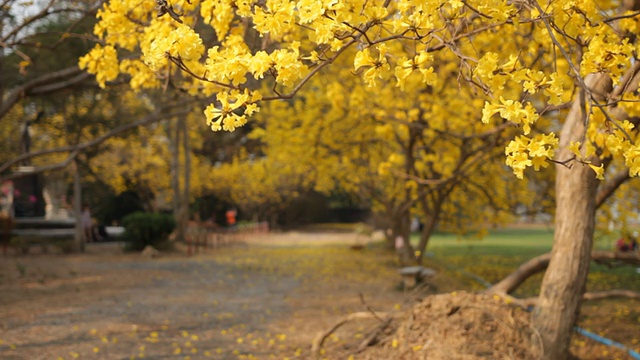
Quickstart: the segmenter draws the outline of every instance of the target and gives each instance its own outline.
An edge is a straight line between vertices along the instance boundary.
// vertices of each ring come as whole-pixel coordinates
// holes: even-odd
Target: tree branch
[[[63,81],[37,87],[33,88],[29,93],[29,95],[39,95],[51,93],[60,90],[71,87],[82,82],[87,79],[92,78],[92,74],[84,72],[72,78]]]
[[[619,298],[640,299],[640,292],[631,291],[631,290],[615,289],[611,290],[595,292],[588,292],[583,295],[583,301],[594,301],[606,299],[611,298]],[[537,305],[538,297],[531,297],[522,299],[518,299],[509,297],[510,303],[521,307],[525,309]]]
[[[529,260],[523,264],[517,269],[502,280],[485,291],[491,293],[499,293],[508,294],[514,291],[525,281],[530,277],[546,269],[551,257],[551,253],[545,253]],[[636,266],[640,265],[640,253],[628,252],[594,251],[591,255],[591,260],[595,261],[601,264],[607,264],[609,265],[622,263]]]
[[[61,90],[62,86],[56,86],[56,84],[64,85],[67,87],[75,84],[86,79],[89,76],[78,76],[84,73],[76,65],[68,68],[50,73],[44,75],[29,81],[24,84],[13,89],[0,104],[0,120],[4,117],[18,101],[29,95],[34,95],[33,91],[38,91],[37,94],[40,95],[53,91]],[[75,79],[72,83],[71,79]]]
[[[628,170],[625,169],[621,171],[608,177],[606,182],[605,182],[600,186],[596,195],[596,209],[603,205],[604,203],[615,191],[618,188],[630,178]]]
[[[379,315],[387,317],[391,314],[379,313],[375,316],[369,312],[355,312],[357,313],[352,313],[344,317],[333,325],[328,331],[322,332],[317,335],[313,342],[312,347],[312,354],[318,354],[323,345],[325,340],[338,329],[343,325],[351,321],[361,319],[379,319]]]
[[[49,149],[23,154],[11,160],[6,162],[0,166],[0,173],[7,171],[12,165],[31,158],[56,153],[71,152],[68,158],[59,163],[38,167],[34,167],[32,171],[21,173],[16,173],[0,177],[0,183],[4,181],[42,172],[47,171],[60,169],[65,167],[82,151],[88,148],[95,146],[112,137],[126,131],[137,127],[142,126],[167,118],[185,115],[191,111],[191,107],[183,106],[183,109],[167,114],[166,110],[151,114],[137,121],[117,127],[113,129],[105,134],[87,142],[69,146],[52,149]]]

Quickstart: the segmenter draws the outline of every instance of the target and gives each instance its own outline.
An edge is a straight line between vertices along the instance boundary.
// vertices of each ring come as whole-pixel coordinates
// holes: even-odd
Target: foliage
[[[167,248],[169,246],[168,239],[170,234],[176,226],[175,221],[171,215],[158,213],[151,213],[137,212],[128,215],[123,218],[123,226],[125,229],[125,237],[128,244],[127,247],[129,250],[138,251],[142,250],[149,245],[159,249]]]
[[[36,5],[32,3],[13,0],[3,2],[3,10],[0,14],[2,52],[0,56],[0,90],[2,97],[0,104],[0,121],[2,125],[0,132],[2,147],[0,162],[4,163],[27,150],[24,137],[27,128],[34,130],[29,125],[48,127],[43,116],[51,104],[57,102],[64,102],[66,97],[74,93],[71,89],[90,82],[88,76],[80,71],[74,63],[79,55],[89,50],[90,44],[83,37],[95,25],[95,19],[86,15],[92,11],[90,3],[60,1],[56,0]],[[31,150],[38,149],[38,145],[32,144]],[[32,140],[37,138],[39,134],[32,134]]]
[[[510,3],[505,1],[367,2],[323,2],[276,0],[267,3],[175,1],[162,8],[160,13],[175,15],[154,17],[151,3],[133,5],[123,1],[112,1],[99,12],[99,22],[94,30],[107,44],[97,46],[79,62],[81,66],[96,74],[101,85],[122,73],[130,75],[132,88],[160,87],[157,75],[181,71],[191,76],[181,77],[174,73],[173,80],[191,94],[216,95],[217,101],[204,110],[208,124],[215,130],[232,130],[246,123],[248,117],[257,112],[261,101],[293,96],[313,77],[341,56],[348,57],[355,71],[370,86],[378,86],[386,79],[393,79],[401,90],[413,82],[435,87],[451,83],[442,72],[448,67],[458,73],[457,83],[470,83],[479,97],[483,123],[498,124],[505,120],[520,127],[521,131],[506,147],[507,163],[520,179],[525,169],[546,167],[554,157],[558,139],[553,131],[533,132],[541,115],[557,114],[555,107],[569,101],[575,87],[586,87],[582,77],[595,72],[606,74],[615,85],[632,78],[621,76],[632,67],[634,40],[630,35],[637,25],[633,12],[615,18],[616,3],[583,1],[550,5]],[[617,98],[605,104],[592,93],[588,96],[589,140],[574,143],[575,161],[592,167],[599,178],[605,169],[594,158],[596,146],[605,148],[600,157],[614,156],[624,162],[634,176],[640,169],[635,160],[636,148],[632,123],[608,113],[617,105],[633,115],[635,110],[635,95],[622,91]],[[204,37],[208,32],[191,26],[202,21],[216,32],[212,42]],[[256,90],[248,76],[271,86]],[[246,34],[254,31],[264,38],[259,44]],[[137,49],[142,53],[132,59],[127,55]],[[474,121],[465,121],[469,126],[477,126]],[[381,98],[392,102],[398,98]]]
[[[127,191],[117,195],[111,194],[102,197],[100,205],[94,212],[96,217],[99,219],[99,223],[104,224],[112,224],[113,222],[120,223],[123,217],[131,213],[145,211],[137,194],[131,191]]]
[[[638,232],[637,210],[640,206],[640,194],[639,189],[640,183],[640,179],[634,178],[619,187],[609,200],[599,209],[597,223],[597,228],[602,235],[615,236],[619,237],[622,236],[628,238]]]
[[[259,220],[268,220],[278,211],[284,209],[291,200],[297,196],[305,175],[295,171],[291,163],[281,162],[276,159],[268,157],[251,161],[244,161],[240,158],[236,158],[233,162],[212,168],[209,177],[214,185],[212,189],[221,199],[233,204],[237,204],[244,213],[253,215]]]

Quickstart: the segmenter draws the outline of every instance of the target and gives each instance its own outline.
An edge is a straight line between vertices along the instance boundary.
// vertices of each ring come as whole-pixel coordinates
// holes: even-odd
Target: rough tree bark
[[[573,166],[557,165],[556,180],[556,219],[554,241],[548,268],[544,276],[537,305],[532,315],[532,323],[541,336],[544,356],[544,360],[559,360],[568,358],[571,334],[579,313],[582,296],[584,292],[589,267],[595,223],[595,199],[598,181],[593,171],[588,166],[573,162]],[[582,89],[574,102],[561,131],[559,149],[557,158],[561,160],[569,159],[574,156],[569,148],[571,142],[582,142],[585,133],[586,105],[586,91]],[[597,93],[606,93],[609,86],[604,75],[589,75],[584,80],[590,89],[598,89]]]

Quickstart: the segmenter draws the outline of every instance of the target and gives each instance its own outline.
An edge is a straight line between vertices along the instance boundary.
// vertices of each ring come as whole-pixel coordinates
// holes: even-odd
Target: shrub
[[[170,234],[176,226],[174,218],[169,214],[152,213],[136,212],[123,217],[123,225],[125,229],[125,241],[127,241],[127,249],[135,251],[143,250],[148,244],[158,249],[167,249],[169,246],[168,238]]]

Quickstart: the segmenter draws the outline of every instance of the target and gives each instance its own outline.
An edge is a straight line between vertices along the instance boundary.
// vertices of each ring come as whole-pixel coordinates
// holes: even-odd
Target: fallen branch
[[[377,319],[381,321],[384,321],[380,317],[366,302],[362,293],[359,293],[359,295],[362,305]]]
[[[381,315],[390,318],[394,315],[389,316],[389,314],[385,313],[377,313],[377,314],[369,312],[356,312],[348,315],[337,322],[327,331],[319,333],[314,340],[312,346],[312,354],[318,354],[323,345],[327,338],[345,324],[351,321],[362,319],[374,319],[379,320]]]
[[[385,331],[386,328],[390,325],[393,318],[392,316],[387,316],[385,320],[373,331],[360,343],[358,347],[353,353],[354,354],[359,353],[365,350],[369,346],[373,344],[381,333]]]
[[[317,357],[321,349],[327,338],[345,324],[351,321],[361,319],[376,319],[381,323],[366,336],[356,349],[348,353],[355,354],[362,352],[369,346],[376,342],[378,336],[387,329],[394,319],[402,314],[402,312],[376,312],[370,307],[367,304],[362,293],[359,294],[362,305],[363,304],[368,312],[358,312],[347,315],[337,322],[327,331],[319,333],[314,340],[312,344],[312,353]],[[426,281],[415,286],[407,295],[403,303],[403,307],[406,305],[422,298],[423,297],[416,298],[416,295],[421,291],[430,286]]]
[[[551,256],[550,252],[542,255],[535,257],[524,263],[513,272],[499,282],[487,289],[487,293],[508,294],[512,292],[531,276],[543,271],[547,268]],[[604,264],[611,267],[622,265],[631,265],[636,266],[640,265],[640,253],[636,252],[627,252],[593,251],[591,257],[592,260],[600,264]]]
[[[591,301],[605,299],[607,298],[618,297],[636,299],[640,299],[640,292],[631,291],[631,290],[614,289],[614,290],[603,291],[599,292],[589,292],[584,294],[583,300],[587,301]]]
[[[640,292],[620,289],[595,292],[588,292],[583,295],[583,301],[593,301],[611,298],[619,298],[640,299]],[[526,310],[531,307],[537,305],[538,297],[532,297],[520,299],[516,298],[504,293],[495,293],[504,298],[506,302],[522,308]]]

